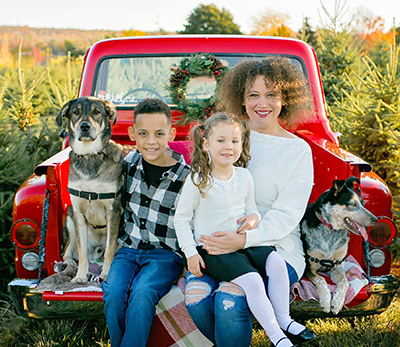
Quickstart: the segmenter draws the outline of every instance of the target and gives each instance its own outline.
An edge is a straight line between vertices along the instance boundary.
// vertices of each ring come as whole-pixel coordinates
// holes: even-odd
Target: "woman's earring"
[[[211,165],[212,161],[211,155],[209,151],[207,151],[208,156],[209,160],[209,164]]]

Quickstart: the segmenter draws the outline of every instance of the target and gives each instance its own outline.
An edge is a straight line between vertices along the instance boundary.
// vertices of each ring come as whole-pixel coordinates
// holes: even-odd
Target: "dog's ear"
[[[107,100],[101,100],[104,104],[107,112],[114,125],[115,125],[117,118],[117,110],[115,105],[111,102]]]
[[[332,189],[335,197],[336,196],[343,190],[343,189],[346,185],[346,181],[344,180],[334,180],[333,182]]]
[[[56,117],[56,123],[59,127],[60,126],[62,125],[62,121],[63,117],[65,117],[68,112],[71,105],[76,99],[72,99],[74,100],[71,100],[64,105],[57,116]]]
[[[353,189],[354,189],[354,185],[356,181],[359,185],[360,184],[360,180],[357,178],[353,176],[349,177],[346,181],[346,184],[348,188]]]

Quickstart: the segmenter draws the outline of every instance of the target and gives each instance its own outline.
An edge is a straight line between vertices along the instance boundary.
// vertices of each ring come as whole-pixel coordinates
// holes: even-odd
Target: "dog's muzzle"
[[[96,140],[97,137],[94,132],[90,123],[88,122],[83,122],[79,125],[77,135],[77,137],[79,141],[92,141]]]

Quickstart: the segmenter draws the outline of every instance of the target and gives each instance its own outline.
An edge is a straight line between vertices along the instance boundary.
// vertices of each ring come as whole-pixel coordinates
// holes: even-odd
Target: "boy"
[[[137,151],[129,153],[125,159],[127,178],[125,196],[126,206],[124,211],[125,233],[120,239],[122,247],[115,256],[106,281],[102,283],[105,306],[104,310],[107,321],[112,347],[123,346],[146,346],[155,311],[155,306],[162,297],[169,292],[173,283],[182,271],[183,265],[182,257],[177,254],[178,245],[173,223],[176,203],[185,177],[190,170],[181,155],[169,149],[167,143],[175,138],[176,129],[171,128],[171,111],[165,103],[158,99],[146,99],[138,103],[134,111],[134,124],[128,130],[130,140],[136,141]]]

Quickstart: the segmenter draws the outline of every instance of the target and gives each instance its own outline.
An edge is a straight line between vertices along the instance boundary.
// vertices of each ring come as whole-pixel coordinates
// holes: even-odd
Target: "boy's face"
[[[152,114],[138,114],[133,127],[129,127],[128,130],[129,136],[132,141],[136,141],[137,148],[148,163],[159,166],[168,166],[171,158],[166,152],[167,144],[175,138],[176,129],[171,127],[168,123],[168,119],[166,115],[162,113],[156,113]]]

